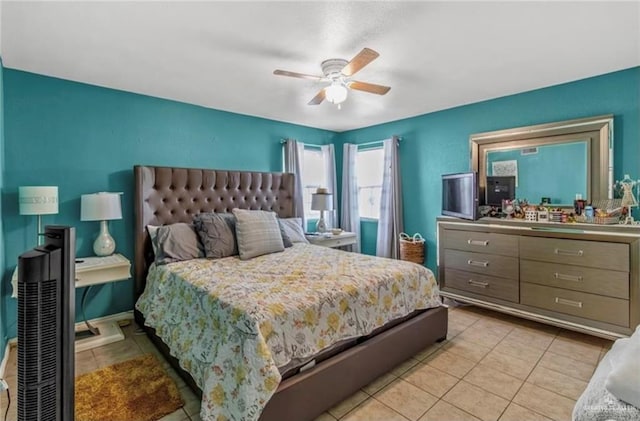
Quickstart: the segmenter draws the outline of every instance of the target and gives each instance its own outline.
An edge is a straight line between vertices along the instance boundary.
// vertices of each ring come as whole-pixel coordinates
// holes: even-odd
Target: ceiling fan
[[[377,52],[369,48],[365,48],[349,61],[342,59],[329,59],[322,62],[321,66],[324,76],[317,76],[282,70],[276,70],[272,73],[276,75],[300,78],[305,79],[323,82],[330,82],[329,86],[323,87],[307,105],[318,105],[325,99],[333,104],[337,104],[339,109],[341,103],[346,100],[348,93],[348,89],[357,90],[380,95],[386,94],[391,88],[387,86],[352,80],[351,77],[379,56]]]

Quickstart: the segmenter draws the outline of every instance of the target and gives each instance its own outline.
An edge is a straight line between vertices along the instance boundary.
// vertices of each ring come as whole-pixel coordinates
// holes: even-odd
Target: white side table
[[[104,321],[91,325],[85,316],[85,303],[88,292],[93,285],[104,284],[129,279],[131,264],[127,258],[119,254],[115,254],[107,257],[76,257],[76,277],[75,288],[85,288],[80,305],[75,307],[81,311],[87,329],[76,329],[76,336],[75,351],[79,352],[125,339],[124,335],[117,322],[113,321]],[[18,272],[16,266],[12,278],[15,293],[17,290]]]
[[[321,234],[315,235],[306,235],[307,240],[312,244],[320,246],[329,247],[339,247],[351,245],[356,243],[356,233],[343,231],[340,235],[334,235],[330,233]]]

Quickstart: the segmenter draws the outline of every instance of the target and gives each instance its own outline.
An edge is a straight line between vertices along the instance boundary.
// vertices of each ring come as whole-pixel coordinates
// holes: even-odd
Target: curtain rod
[[[365,146],[377,144],[382,143],[382,142],[387,139],[383,139],[381,140],[373,141],[362,143],[358,143],[355,145],[360,146]],[[403,139],[402,137],[398,136],[392,136],[392,138],[396,138],[397,142],[401,142]]]

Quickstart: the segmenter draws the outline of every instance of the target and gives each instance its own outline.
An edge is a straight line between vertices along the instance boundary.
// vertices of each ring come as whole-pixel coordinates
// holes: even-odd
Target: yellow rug
[[[184,405],[176,384],[167,374],[156,357],[150,354],[146,355],[92,372],[77,377],[75,389],[75,421],[153,421],[173,412]]]

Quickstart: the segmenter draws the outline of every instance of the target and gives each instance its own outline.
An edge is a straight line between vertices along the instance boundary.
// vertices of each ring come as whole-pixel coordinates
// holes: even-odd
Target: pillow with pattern
[[[309,243],[304,234],[304,230],[302,226],[302,218],[296,217],[292,218],[284,218],[279,220],[284,229],[284,231],[289,238],[292,243],[302,242],[303,243]]]
[[[205,257],[214,259],[238,255],[238,249],[236,235],[236,219],[234,215],[230,213],[220,213],[211,212],[198,214],[194,218],[194,224],[199,237],[204,247]]]
[[[284,251],[284,244],[277,217],[274,212],[269,211],[233,209],[233,213],[237,219],[236,226],[238,249],[241,259],[245,260],[266,254]]]

